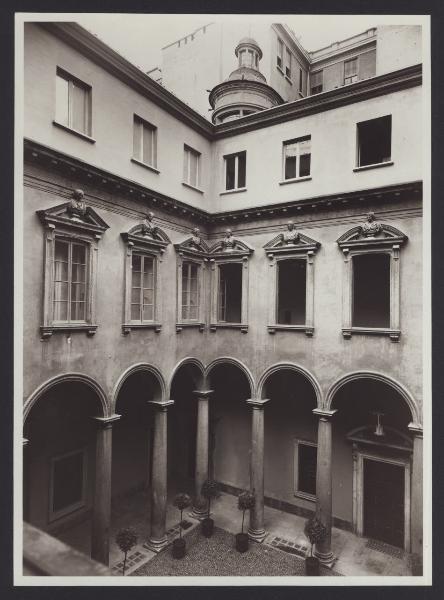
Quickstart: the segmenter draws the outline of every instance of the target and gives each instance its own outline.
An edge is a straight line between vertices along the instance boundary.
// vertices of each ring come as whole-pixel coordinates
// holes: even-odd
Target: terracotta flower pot
[[[205,518],[201,523],[201,527],[202,533],[205,537],[209,538],[213,535],[214,525],[214,520],[210,518]]]
[[[311,557],[306,557],[305,561],[305,565],[306,575],[309,576],[319,576],[319,559],[315,557],[309,556]]]
[[[239,533],[235,535],[236,543],[236,548],[238,552],[242,553],[247,551],[249,547],[249,539],[247,534],[245,533]]]
[[[181,559],[185,556],[186,548],[186,543],[184,539],[178,538],[173,541],[172,552],[173,557],[177,559]]]

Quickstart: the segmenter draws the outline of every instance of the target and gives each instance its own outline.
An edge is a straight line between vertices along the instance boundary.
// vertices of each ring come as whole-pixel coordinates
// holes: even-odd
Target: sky
[[[145,14],[95,14],[79,13],[74,19],[134,64],[146,71],[161,65],[161,48],[192,32],[205,24],[218,21],[245,20],[246,28],[252,20],[262,20],[270,23],[279,22],[286,23],[295,33],[303,47],[308,51],[318,49],[366,30],[388,20],[386,16],[370,15],[241,15],[201,15],[197,14],[175,15]]]

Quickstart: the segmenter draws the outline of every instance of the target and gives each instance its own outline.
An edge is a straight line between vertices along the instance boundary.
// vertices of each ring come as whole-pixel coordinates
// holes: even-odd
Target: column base
[[[255,529],[249,528],[248,530],[248,534],[249,538],[256,542],[261,543],[263,542],[267,535],[267,532],[263,529]]]
[[[144,545],[144,547],[150,550],[155,553],[159,553],[168,546],[168,541],[166,536],[162,537],[164,538],[158,539],[154,539],[150,538]]]
[[[332,551],[327,552],[325,553],[318,551],[315,548],[314,555],[315,557],[319,559],[320,562],[323,566],[328,568],[332,568],[336,560],[336,558],[334,555]]]
[[[190,517],[196,520],[201,521],[208,517],[208,511],[206,510],[202,510],[197,507],[193,507],[192,512],[188,513],[189,517]],[[211,518],[211,514],[210,512],[210,516]]]

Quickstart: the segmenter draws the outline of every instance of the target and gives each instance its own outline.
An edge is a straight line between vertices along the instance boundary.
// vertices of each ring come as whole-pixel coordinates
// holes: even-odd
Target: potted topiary
[[[241,533],[236,534],[236,549],[242,553],[248,551],[249,543],[248,534],[243,532],[244,524],[245,512],[252,509],[255,504],[255,497],[253,493],[249,491],[243,491],[238,497],[238,508],[243,512]]]
[[[321,542],[327,537],[327,530],[323,523],[315,515],[306,522],[304,529],[304,533],[309,540],[311,545],[310,555],[306,557],[305,561],[306,569],[306,575],[315,576],[319,576],[319,559],[313,556],[313,545]]]
[[[183,511],[191,505],[191,499],[189,495],[185,493],[180,493],[176,495],[173,504],[174,506],[179,509],[180,513],[179,534],[179,538],[176,538],[173,542],[172,554],[174,558],[182,558],[185,556],[186,544],[185,540],[182,537],[182,529]]]
[[[127,558],[127,554],[132,547],[137,544],[137,533],[133,528],[129,527],[127,528],[123,528],[118,531],[115,537],[115,541],[121,550],[124,554],[123,575],[125,574],[126,562]]]
[[[208,538],[212,536],[214,527],[214,520],[210,518],[211,506],[211,500],[219,496],[219,490],[218,483],[214,480],[206,480],[203,484],[201,489],[201,493],[203,497],[207,499],[207,507],[208,509],[206,518],[202,520],[201,527],[203,535]]]

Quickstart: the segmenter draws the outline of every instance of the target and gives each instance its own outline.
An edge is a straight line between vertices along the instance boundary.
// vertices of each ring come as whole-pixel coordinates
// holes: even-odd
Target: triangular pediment
[[[154,215],[150,212],[142,222],[134,226],[127,232],[121,233],[121,236],[126,243],[131,243],[135,246],[157,251],[163,252],[164,248],[172,242],[164,231],[153,223]]]
[[[303,234],[296,232],[290,236],[286,231],[277,235],[264,246],[266,253],[280,253],[301,252],[316,251],[319,247],[321,243]]]
[[[94,209],[86,205],[83,199],[74,199],[69,202],[58,205],[45,210],[36,211],[43,225],[51,225],[57,228],[58,227],[72,228],[97,234],[101,234],[109,228],[107,224],[98,214]]]
[[[253,253],[254,249],[249,245],[245,242],[239,239],[235,238],[231,235],[227,235],[224,239],[216,243],[210,248],[209,253],[212,255],[249,255]]]
[[[201,256],[207,255],[209,252],[209,248],[205,241],[197,233],[188,238],[182,242],[174,245],[177,251],[189,254],[195,254]]]

